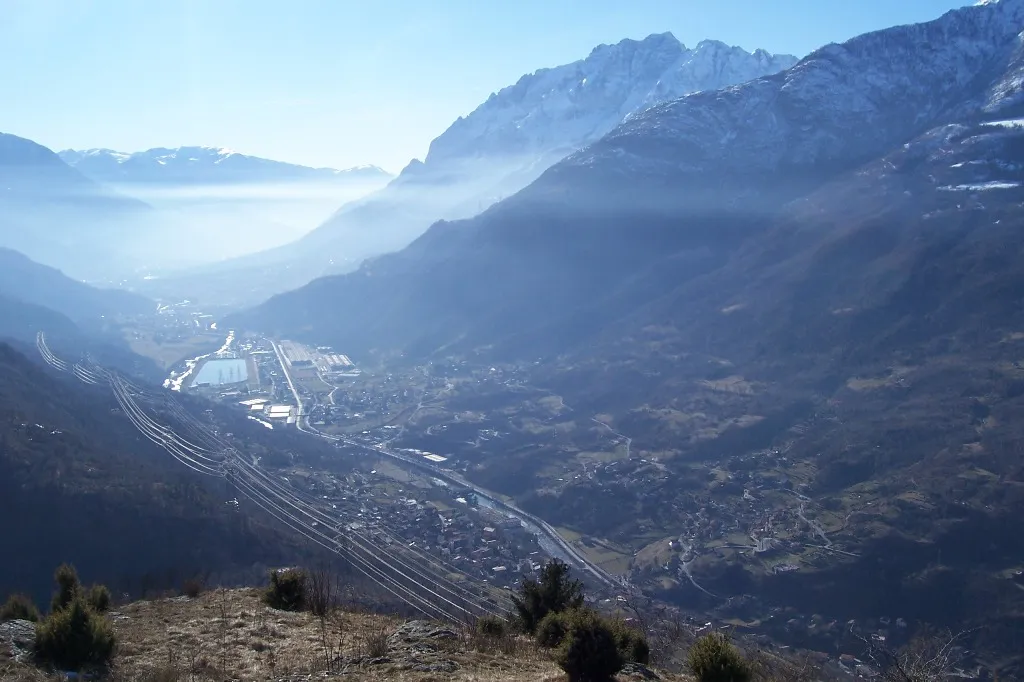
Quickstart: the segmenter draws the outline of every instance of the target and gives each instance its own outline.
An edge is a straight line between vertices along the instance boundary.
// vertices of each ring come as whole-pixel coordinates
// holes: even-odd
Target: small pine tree
[[[748,682],[752,677],[752,668],[736,647],[732,645],[728,636],[720,632],[713,632],[698,638],[689,651],[687,661],[690,670],[698,682]]]
[[[553,649],[560,646],[568,628],[567,612],[550,612],[543,617],[537,625],[535,634],[537,645],[543,648]]]
[[[57,585],[57,589],[52,598],[51,603],[51,612],[59,611],[67,607],[80,592],[81,586],[76,570],[72,565],[65,563],[57,568],[54,575],[54,579]]]
[[[570,579],[570,568],[563,562],[556,559],[544,565],[539,580],[525,579],[520,589],[520,594],[512,598],[520,623],[524,631],[530,634],[534,634],[539,623],[550,612],[556,613],[582,607],[584,600],[582,584],[579,580]]]
[[[92,611],[83,596],[77,595],[64,607],[53,612],[41,623],[37,624],[36,652],[39,659],[50,663],[64,670],[79,670],[89,667],[98,667],[107,664],[113,655],[115,640],[110,623],[102,616]]]
[[[14,620],[24,620],[33,622],[37,622],[40,618],[40,613],[31,598],[23,594],[15,594],[10,596],[0,609],[0,622]]]
[[[650,648],[645,634],[639,630],[631,626],[621,619],[614,619],[609,624],[615,636],[616,645],[625,662],[631,662],[645,665],[649,663],[650,655]]]
[[[615,635],[609,623],[590,610],[578,609],[567,613],[568,628],[556,655],[556,662],[568,675],[570,682],[604,682],[610,679],[623,668],[624,661],[616,645]]]
[[[270,583],[263,596],[263,601],[272,608],[288,611],[300,611],[304,609],[306,604],[306,573],[298,569],[288,569],[279,571],[275,570],[270,572]]]
[[[104,613],[109,610],[111,603],[111,594],[108,588],[104,585],[97,584],[90,587],[86,597],[88,605],[97,613]]]

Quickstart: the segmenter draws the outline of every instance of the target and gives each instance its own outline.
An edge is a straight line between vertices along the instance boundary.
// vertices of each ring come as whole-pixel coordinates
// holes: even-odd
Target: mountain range
[[[708,39],[689,49],[668,33],[596,47],[587,58],[565,65],[537,71],[494,94],[469,115],[458,119],[432,142],[424,161],[414,160],[384,189],[341,207],[328,221],[293,244],[232,263],[231,267],[281,265],[279,279],[261,269],[260,277],[277,288],[302,284],[320,272],[338,272],[354,269],[364,258],[404,247],[438,219],[467,218],[528,185],[555,162],[601,138],[626,118],[654,104],[700,90],[715,90],[786,69],[798,61],[792,55],[771,55],[761,49],[752,53]]]
[[[525,333],[521,323],[552,324],[569,309],[627,284],[636,289],[636,277],[648,271],[686,281],[714,266],[748,239],[765,237],[770,222],[831,182],[852,182],[866,163],[935,143],[946,125],[981,125],[982,140],[1012,138],[1019,128],[1014,121],[985,123],[985,119],[1007,118],[1015,112],[1024,58],[1015,51],[1021,0],[1005,0],[953,12],[931,23],[876,32],[818,50],[787,71],[721,90],[700,92],[652,107],[630,118],[600,140],[560,161],[529,187],[469,221],[439,222],[407,249],[370,262],[349,276],[321,278],[303,289],[276,297],[243,319],[267,330],[304,329],[361,350],[377,346],[417,345],[425,352],[459,342],[464,348],[492,344],[511,332]],[[1012,161],[960,166],[961,182],[951,179],[952,186],[1001,182],[999,174],[1013,174]],[[402,303],[389,305],[390,315],[373,314],[372,325],[354,325],[323,310],[380,310],[384,298]],[[932,196],[945,201],[952,194],[936,186]],[[668,265],[679,258],[692,261],[686,269]],[[1016,188],[1011,179],[1006,187],[993,186],[996,194]],[[547,302],[541,307],[531,295],[543,292]]]
[[[96,288],[68,277],[58,270],[32,261],[19,253],[0,247],[0,343],[10,343],[34,356],[37,333],[44,332],[50,340],[64,344],[78,355],[88,354],[97,360],[131,372],[136,376],[154,381],[163,380],[163,372],[156,364],[131,352],[122,334],[122,326],[133,319],[151,314],[156,310],[156,304],[143,296],[125,290]]]
[[[375,166],[338,170],[309,168],[209,148],[185,147],[174,150],[161,149],[129,155],[101,150],[56,153],[30,140],[0,133],[0,247],[6,247],[79,278],[114,284],[128,278],[196,266],[285,243],[315,226],[339,204],[382,186],[390,176]]]
[[[400,357],[404,363],[466,356],[486,362],[529,363],[526,381],[556,393],[580,415],[598,414],[631,439],[634,458],[653,458],[660,480],[684,481],[698,470],[740,472],[759,457],[790,493],[838,516],[826,544],[841,539],[847,553],[815,556],[808,571],[752,575],[711,547],[686,575],[716,595],[756,594],[768,608],[794,607],[840,620],[893,614],[959,629],[984,625],[986,645],[1008,650],[1024,609],[1019,589],[1008,580],[1023,549],[1011,521],[1024,513],[1024,470],[1018,456],[1024,412],[1021,224],[1024,219],[1024,0],[1002,0],[954,10],[931,22],[882,30],[821,48],[783,72],[653,105],[550,168],[528,187],[469,220],[438,222],[404,250],[368,262],[352,274],[322,278],[227,321],[231,325],[333,346],[357,358]],[[546,450],[543,468],[525,447],[474,473],[551,522],[629,547],[653,522],[601,509],[647,510],[652,486],[567,479],[554,494],[541,472],[559,452]],[[745,488],[724,483],[709,503],[679,485],[666,484],[651,516],[681,523],[668,509],[695,514],[730,501]],[[672,596],[715,609],[708,596],[679,589]],[[784,519],[793,497],[782,495],[788,506],[764,514]]]
[[[376,183],[389,180],[391,175],[377,166],[367,165],[340,170],[328,168],[315,168],[266,159],[239,153],[228,149],[198,146],[172,148],[158,148],[132,153],[120,152],[108,149],[64,150],[57,155],[66,163],[94,180],[112,184],[127,183],[182,184],[232,183],[237,184],[307,181],[323,181],[349,183],[361,182]]]
[[[158,148],[130,154],[106,149],[66,150],[56,155],[35,143],[10,136],[0,155],[16,173],[17,209],[8,211],[0,243],[78,277],[113,282],[126,278],[155,297],[199,296],[207,300],[257,302],[276,292],[303,285],[319,273],[351,270],[364,258],[404,246],[439,218],[469,217],[525,186],[556,161],[598,139],[625,118],[657,102],[697,90],[718,88],[789,67],[797,59],[758,50],[752,53],[714,41],[705,41],[690,50],[668,33],[597,47],[585,60],[533,73],[495,94],[467,117],[461,118],[433,142],[424,162],[414,161],[386,187],[361,199],[357,197],[386,183],[391,176],[373,165],[339,171],[282,163],[212,147]],[[92,211],[62,212],[66,183],[74,184],[80,201],[87,198]],[[47,159],[41,170],[27,173],[19,145],[34,145],[36,157]],[[328,216],[327,221],[310,234],[308,229]],[[248,253],[219,265],[216,261]]]
[[[58,270],[35,262],[18,252],[0,247],[0,294],[48,308],[79,322],[97,322],[102,318],[140,315],[154,312],[156,304],[140,295],[117,289],[98,289],[66,276]]]

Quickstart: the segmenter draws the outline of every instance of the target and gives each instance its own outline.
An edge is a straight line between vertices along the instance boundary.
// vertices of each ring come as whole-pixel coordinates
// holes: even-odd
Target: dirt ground
[[[119,641],[110,677],[116,682],[208,682],[228,680],[309,680],[336,676],[355,682],[393,681],[398,682],[553,682],[566,679],[547,653],[525,638],[509,636],[499,640],[489,639],[449,626],[364,613],[336,612],[322,620],[308,613],[295,613],[272,610],[261,602],[257,590],[212,590],[193,599],[186,597],[137,602],[113,609],[109,614]],[[48,678],[30,666],[0,662],[0,681],[42,682]],[[686,678],[658,673],[665,682],[678,682]],[[620,676],[620,680],[636,680],[640,677]]]

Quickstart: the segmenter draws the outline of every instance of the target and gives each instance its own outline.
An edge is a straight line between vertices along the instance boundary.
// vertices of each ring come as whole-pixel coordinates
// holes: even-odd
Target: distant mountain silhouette
[[[185,184],[233,183],[239,184],[314,181],[327,181],[343,183],[359,183],[387,181],[392,176],[377,166],[367,165],[338,170],[330,168],[315,168],[266,159],[236,152],[228,149],[198,146],[172,148],[156,148],[129,154],[108,149],[64,150],[57,154],[64,162],[91,178],[104,183]]]
[[[0,293],[0,339],[17,340],[27,344],[34,342],[37,332],[45,331],[67,337],[72,337],[81,333],[74,323],[67,317],[53,310],[15,298]]]
[[[0,294],[51,309],[73,320],[95,322],[102,318],[111,318],[117,316],[129,316],[155,312],[156,304],[142,296],[121,290],[95,288],[66,276],[57,269],[42,265],[11,249],[0,248]]]
[[[257,519],[242,523],[234,509],[223,502],[227,491],[214,480],[200,480],[178,466],[158,447],[142,437],[121,413],[109,392],[94,390],[74,380],[57,378],[6,344],[0,343],[0,497],[11,514],[5,527],[5,556],[11,559],[0,563],[0,594],[26,590],[43,603],[52,585],[50,577],[55,566],[65,561],[74,563],[86,581],[104,581],[117,591],[152,589],[179,589],[183,580],[206,573],[226,581],[258,579],[267,564],[292,561],[303,552],[289,538]]]
[[[122,262],[126,255],[137,256],[158,229],[160,217],[145,203],[119,195],[90,180],[64,163],[50,150],[29,140],[0,132],[0,246],[14,249],[39,262],[54,266],[80,277],[100,277],[119,270],[123,272],[131,269]]]

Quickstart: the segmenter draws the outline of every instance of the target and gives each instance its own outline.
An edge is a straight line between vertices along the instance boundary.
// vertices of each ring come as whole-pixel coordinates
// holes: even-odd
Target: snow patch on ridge
[[[1020,119],[1016,119],[997,121],[990,121],[981,123],[984,126],[1006,128],[1017,129],[1024,128],[1024,118]]]
[[[937,188],[941,191],[953,192],[958,191],[978,191],[1001,190],[1018,188],[1022,185],[1017,182],[1012,182],[990,181],[990,182],[971,184],[964,184],[952,186],[944,186]]]

